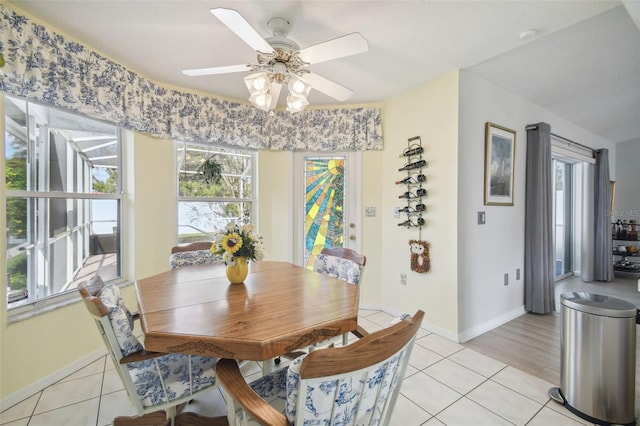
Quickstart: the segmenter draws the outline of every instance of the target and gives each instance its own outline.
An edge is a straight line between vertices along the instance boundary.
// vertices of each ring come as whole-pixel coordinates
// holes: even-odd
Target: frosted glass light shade
[[[257,74],[252,74],[244,78],[245,83],[251,95],[265,94],[268,92],[271,82],[270,76],[266,73],[255,73]]]
[[[305,107],[309,104],[306,98],[300,96],[289,95],[287,98],[287,109],[290,113],[294,113],[299,112],[305,109]]]
[[[288,87],[290,94],[297,97],[301,97],[306,98],[309,93],[311,89],[311,86],[299,78],[293,75],[291,75],[289,80]]]

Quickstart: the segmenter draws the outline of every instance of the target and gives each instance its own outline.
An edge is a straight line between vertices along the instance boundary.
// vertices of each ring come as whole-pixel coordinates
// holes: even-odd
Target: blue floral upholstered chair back
[[[178,354],[165,354],[146,351],[133,333],[134,317],[124,304],[119,288],[113,284],[105,284],[98,275],[78,286],[81,295],[102,336],[109,353],[138,416],[142,416],[157,412],[163,420],[157,424],[165,424],[165,419],[173,419],[177,413],[176,406],[190,401],[197,394],[217,388],[215,370],[216,358]],[[127,424],[127,418],[116,418],[115,424]],[[160,418],[156,416],[151,420]]]
[[[314,271],[345,281],[351,284],[358,285],[362,282],[362,277],[366,263],[366,256],[360,254],[354,250],[346,248],[323,248],[320,254],[317,255],[313,266]],[[312,350],[320,346],[326,345],[329,342],[325,341],[313,345],[308,349]],[[345,345],[348,343],[349,334],[342,335],[342,344]],[[328,341],[336,341],[335,338]]]
[[[169,261],[170,269],[174,270],[185,266],[203,264],[218,263],[222,263],[222,259],[220,255],[213,254],[210,250],[199,250],[195,251],[187,251],[170,254]]]
[[[366,261],[366,257],[353,250],[346,248],[325,248],[317,255],[313,266],[313,270],[320,273],[334,277],[352,284],[359,285],[361,281]]]
[[[244,381],[236,363],[232,360],[222,359],[217,366],[217,373],[220,384],[227,394],[227,405],[229,424],[241,426],[260,424],[279,425],[383,425],[392,424],[392,414],[419,326],[425,313],[419,310],[413,317],[407,316],[384,329],[366,336],[344,347],[320,349],[294,359],[288,367],[264,376],[250,383]]]
[[[172,247],[169,259],[170,269],[173,270],[182,267],[192,265],[214,263],[221,263],[222,259],[220,255],[213,254],[210,250],[212,242],[205,241],[201,241]]]

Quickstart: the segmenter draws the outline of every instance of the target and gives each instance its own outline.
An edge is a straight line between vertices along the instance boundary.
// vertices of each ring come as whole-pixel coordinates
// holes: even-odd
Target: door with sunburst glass
[[[346,247],[358,250],[358,234],[359,224],[357,215],[359,203],[359,192],[355,190],[356,182],[357,153],[308,154],[296,154],[296,209],[297,231],[296,263],[312,268],[316,255],[325,247]]]

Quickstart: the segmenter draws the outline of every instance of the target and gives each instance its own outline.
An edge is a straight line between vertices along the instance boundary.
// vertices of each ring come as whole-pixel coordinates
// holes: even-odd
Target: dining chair
[[[208,250],[212,247],[212,242],[208,241],[196,241],[198,242],[193,242],[185,244],[178,245],[171,248],[171,254],[182,252],[195,251],[204,250]]]
[[[313,266],[313,270],[319,273],[330,276],[355,285],[360,284],[366,261],[366,257],[354,250],[340,247],[330,248],[325,247],[321,251],[315,258]],[[324,347],[335,343],[337,338],[342,337],[342,346],[348,343],[349,333],[343,335],[328,339],[310,346],[305,350],[312,351],[319,347]],[[356,330],[351,331],[358,339],[369,333],[359,325]],[[286,358],[291,359],[299,356],[305,351],[296,351],[282,355]],[[278,357],[274,359],[276,365],[280,364],[282,357]]]
[[[295,424],[386,425],[390,423],[393,411],[417,332],[425,314],[420,310],[412,317],[407,317],[386,328],[368,335],[344,347],[320,349],[294,359],[289,366],[264,376],[250,383],[246,383],[235,361],[227,359],[220,360],[216,367],[218,379],[227,396],[227,414],[230,425],[243,426],[257,424],[278,426]]]
[[[313,267],[314,271],[345,281],[351,284],[360,285],[366,262],[366,256],[361,254],[354,250],[342,247],[330,248],[324,247],[316,257]],[[358,328],[350,333],[358,337],[362,337],[368,332],[358,325]],[[342,345],[348,344],[348,334],[342,335]],[[309,348],[312,350],[317,347],[326,344],[326,342],[321,342]]]
[[[201,241],[172,247],[169,259],[169,265],[171,270],[177,269],[186,266],[199,264],[222,263],[222,259],[221,255],[213,254],[210,249],[213,242]]]
[[[323,248],[320,253],[316,257],[314,261],[313,270],[320,273],[331,276],[356,285],[360,284],[366,263],[366,256],[360,254],[356,251],[351,249],[339,247],[340,248]]]
[[[133,333],[134,322],[137,318],[126,307],[118,287],[113,284],[105,284],[100,276],[95,276],[87,282],[79,284],[78,289],[88,310],[97,326],[130,400],[138,415],[116,417],[113,422],[114,426],[137,425],[227,425],[226,417],[211,418],[202,416],[194,412],[182,412],[190,400],[200,395],[218,389],[215,371],[216,358],[181,354],[167,354],[147,351]]]

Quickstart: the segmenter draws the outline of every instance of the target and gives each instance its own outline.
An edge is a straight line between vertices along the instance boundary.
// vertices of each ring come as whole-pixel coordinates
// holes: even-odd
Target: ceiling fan
[[[289,93],[287,97],[287,110],[292,113],[301,111],[308,105],[307,96],[312,88],[339,101],[346,101],[354,91],[308,70],[310,65],[357,54],[368,52],[368,43],[360,33],[351,33],[301,50],[298,44],[287,37],[291,25],[286,19],[277,17],[270,19],[267,24],[273,35],[264,39],[235,9],[215,8],[210,11],[216,17],[257,53],[257,64],[247,64],[183,70],[184,74],[191,76],[211,75],[249,71],[257,71],[243,78],[250,93],[250,102],[259,109],[269,111],[275,109],[283,85],[287,85]]]

